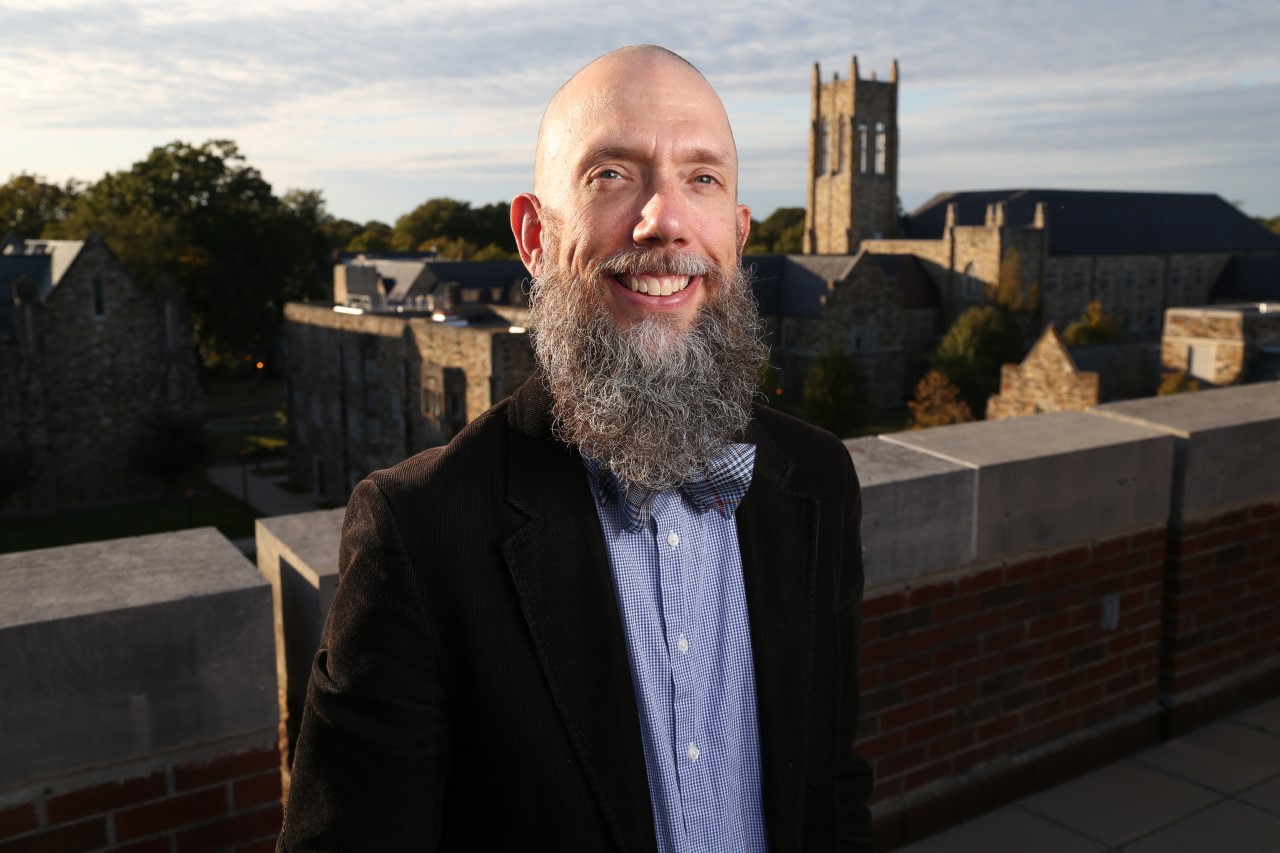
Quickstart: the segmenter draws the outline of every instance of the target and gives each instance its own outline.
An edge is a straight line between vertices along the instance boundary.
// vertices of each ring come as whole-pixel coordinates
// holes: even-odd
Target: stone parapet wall
[[[0,580],[7,592],[0,604],[0,738],[0,851],[271,849],[280,821],[280,768],[269,586],[232,544],[211,528],[0,556]]]

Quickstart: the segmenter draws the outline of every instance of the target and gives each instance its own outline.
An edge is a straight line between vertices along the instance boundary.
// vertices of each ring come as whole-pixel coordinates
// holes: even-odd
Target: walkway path
[[[974,820],[899,849],[899,853],[1147,853],[1277,853],[1280,849],[1280,699],[1274,699]]]

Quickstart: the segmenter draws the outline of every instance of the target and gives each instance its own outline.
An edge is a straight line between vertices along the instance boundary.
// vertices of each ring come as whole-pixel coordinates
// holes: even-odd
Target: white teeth
[[[689,282],[689,277],[685,276],[619,276],[618,279],[632,291],[655,296],[667,296],[685,289]]]

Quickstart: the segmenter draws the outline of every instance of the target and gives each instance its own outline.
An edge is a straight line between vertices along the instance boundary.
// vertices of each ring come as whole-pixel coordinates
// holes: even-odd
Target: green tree
[[[376,253],[392,251],[392,230],[390,226],[378,221],[369,221],[364,225],[362,230],[347,243],[346,250],[352,252],[359,252]]]
[[[1095,300],[1089,303],[1081,317],[1067,326],[1062,335],[1064,341],[1068,346],[1089,345],[1113,343],[1120,341],[1123,337],[1119,324],[1115,319],[1105,313],[1100,302]]]
[[[62,236],[81,240],[95,229],[144,285],[178,288],[191,315],[194,333],[207,363],[232,358],[278,334],[284,302],[321,294],[325,246],[321,224],[326,217],[319,193],[298,190],[279,200],[257,170],[247,164],[234,142],[213,139],[198,146],[178,141],[156,149],[128,170],[106,175],[78,196],[72,214],[55,229]]]
[[[1280,234],[1280,216],[1276,216],[1271,218],[1261,217],[1254,217],[1257,222],[1277,234]]]
[[[945,334],[931,360],[933,369],[941,373],[959,389],[959,394],[974,414],[985,412],[987,399],[999,390],[1000,374],[1003,364],[1020,362],[1026,351],[1023,335],[1010,311],[1003,306],[988,304],[969,308],[960,315]]]
[[[392,248],[399,251],[432,250],[431,246],[445,246],[440,250],[442,257],[458,257],[460,248],[467,249],[461,256],[472,259],[482,250],[489,259],[518,257],[509,222],[509,205],[505,203],[494,203],[473,209],[469,202],[443,197],[428,200],[397,220],[391,236]]]
[[[763,221],[752,220],[750,233],[744,252],[752,254],[796,254],[802,252],[805,221],[805,208],[786,207],[777,209]]]
[[[71,214],[77,195],[85,188],[82,183],[70,179],[64,186],[48,183],[40,176],[24,173],[20,173],[10,177],[9,181],[0,187],[0,237],[11,231],[24,238],[33,239],[45,236],[45,229],[49,226],[63,221]]]
[[[133,467],[143,473],[157,478],[171,487],[178,485],[185,474],[208,463],[212,456],[211,449],[205,437],[203,420],[196,418],[186,418],[169,414],[161,414],[151,419],[144,434],[129,450],[129,458]]]
[[[907,429],[918,429],[974,421],[973,413],[968,404],[959,398],[959,389],[949,381],[945,375],[935,370],[927,373],[916,386],[914,399],[906,403],[911,414]]]
[[[842,349],[832,348],[819,356],[811,366],[805,379],[802,394],[805,419],[841,437],[847,437],[869,422],[874,412],[867,381],[856,359]]]
[[[999,268],[997,283],[993,292],[989,294],[990,301],[1003,306],[1016,313],[1027,315],[1033,315],[1038,312],[1040,299],[1039,286],[1037,282],[1028,282],[1024,265],[1019,251],[1013,247],[1005,247]]]

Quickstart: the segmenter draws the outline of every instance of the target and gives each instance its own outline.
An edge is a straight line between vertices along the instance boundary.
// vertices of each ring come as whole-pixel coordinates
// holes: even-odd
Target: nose
[[[641,210],[639,220],[633,229],[633,242],[638,246],[683,244],[687,241],[688,211],[686,201],[673,182],[664,181],[653,187],[652,193]]]

